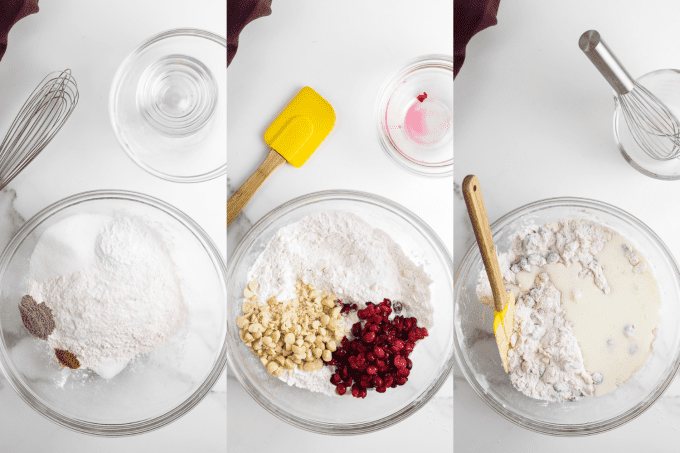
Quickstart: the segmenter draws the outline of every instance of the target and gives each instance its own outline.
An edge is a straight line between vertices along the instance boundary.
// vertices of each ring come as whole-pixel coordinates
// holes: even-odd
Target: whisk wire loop
[[[0,145],[0,189],[4,188],[10,182],[45,148],[58,132],[72,113],[79,100],[79,94],[76,82],[69,69],[48,74],[33,91],[17,115]]]

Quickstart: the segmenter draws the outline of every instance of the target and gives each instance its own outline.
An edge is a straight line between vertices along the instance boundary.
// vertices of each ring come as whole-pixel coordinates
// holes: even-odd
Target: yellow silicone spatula
[[[505,372],[508,372],[508,353],[510,346],[510,339],[513,331],[515,300],[513,292],[505,290],[494,244],[478,179],[473,175],[468,175],[463,181],[463,192],[467,208],[472,225],[489,280],[493,295],[495,312],[493,329]]]
[[[335,122],[335,113],[333,107],[322,97],[310,87],[306,87],[301,90],[272,123],[264,134],[264,140],[271,148],[265,160],[259,167],[228,201],[227,210],[227,226],[229,226],[251,199],[254,194],[274,170],[287,161],[293,166],[297,168],[301,167],[333,129]]]

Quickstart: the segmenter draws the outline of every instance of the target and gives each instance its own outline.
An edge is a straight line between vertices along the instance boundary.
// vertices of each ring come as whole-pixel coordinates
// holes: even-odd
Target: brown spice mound
[[[62,366],[67,367],[71,369],[77,369],[80,367],[80,363],[74,354],[66,350],[59,349],[55,349],[55,353],[57,358],[59,362]]]
[[[23,323],[29,332],[35,337],[44,340],[54,331],[55,325],[54,318],[52,314],[52,310],[44,303],[37,304],[35,300],[30,295],[25,295],[20,302],[19,307]]]

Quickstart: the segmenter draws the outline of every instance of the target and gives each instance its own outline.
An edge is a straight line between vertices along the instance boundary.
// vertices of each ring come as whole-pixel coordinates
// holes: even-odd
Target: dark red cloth
[[[0,61],[5,53],[7,46],[8,38],[8,34],[10,30],[18,21],[27,16],[39,12],[38,0],[0,0]]]
[[[248,23],[260,17],[271,15],[271,6],[272,0],[228,0],[227,7],[227,68],[235,55],[238,47],[239,35]]]
[[[471,38],[476,34],[486,28],[497,24],[497,20],[496,16],[498,11],[500,0],[454,0],[454,79],[464,63],[466,47]]]

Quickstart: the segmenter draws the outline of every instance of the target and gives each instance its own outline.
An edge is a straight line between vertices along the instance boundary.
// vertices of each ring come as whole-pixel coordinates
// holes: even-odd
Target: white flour
[[[354,303],[363,309],[366,302],[380,303],[385,298],[403,303],[404,309],[402,316],[416,316],[419,325],[430,329],[433,324],[433,308],[430,302],[430,279],[422,267],[414,264],[385,232],[374,228],[356,215],[340,211],[328,211],[309,216],[278,231],[266,247],[248,273],[248,281],[257,281],[260,285],[258,291],[261,303],[274,296],[281,301],[295,296],[295,285],[298,280],[314,284],[318,289],[332,292],[345,303]],[[298,370],[280,377],[288,384],[333,395],[335,388],[327,382],[333,367],[325,367],[313,373]],[[312,380],[304,374],[316,376]]]
[[[152,351],[168,341],[179,329],[186,312],[174,266],[161,238],[151,225],[137,217],[78,214],[65,219],[46,230],[41,237],[31,257],[29,287],[28,293],[39,303],[44,301],[52,310],[55,320],[55,331],[46,339],[51,347],[66,350],[76,355],[83,368],[91,368],[103,377],[111,378],[123,369],[131,358],[138,354]]]
[[[551,283],[546,272],[537,276],[532,287],[518,295],[515,311],[514,331],[508,356],[510,377],[516,388],[530,397],[549,401],[573,400],[594,394],[593,379],[584,367],[581,351],[571,330],[572,324],[566,320],[560,301],[561,295]],[[610,289],[599,264],[594,260],[594,256],[612,236],[612,232],[593,222],[577,219],[551,223],[541,226],[532,225],[517,233],[509,251],[498,257],[505,284],[517,284],[516,272],[531,271],[531,265],[540,266],[560,262],[568,266],[579,261],[584,269],[579,276],[583,278],[592,278],[596,286],[608,295]],[[479,301],[491,305],[493,300],[486,271],[482,270],[477,290]]]

